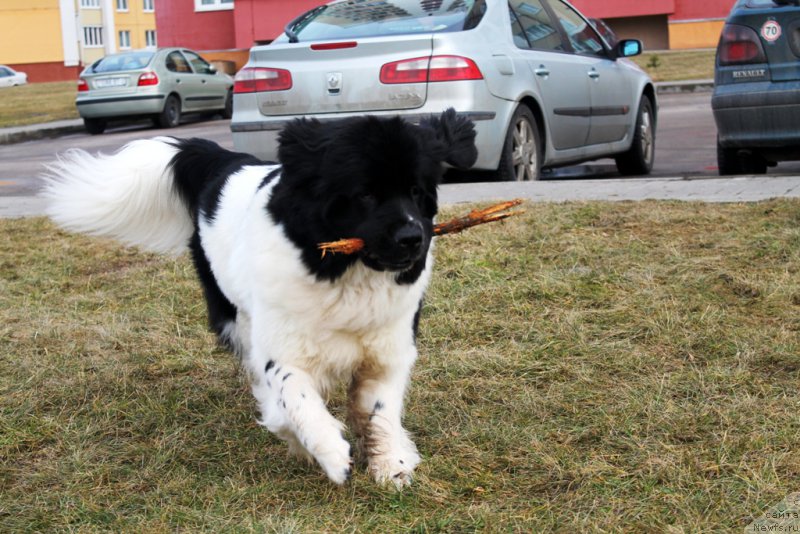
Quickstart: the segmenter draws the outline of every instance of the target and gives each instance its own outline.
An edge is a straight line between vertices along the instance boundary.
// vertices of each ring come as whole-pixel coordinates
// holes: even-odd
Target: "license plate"
[[[94,82],[95,87],[100,88],[116,87],[127,86],[127,78],[121,77],[116,78],[104,78],[96,79]]]

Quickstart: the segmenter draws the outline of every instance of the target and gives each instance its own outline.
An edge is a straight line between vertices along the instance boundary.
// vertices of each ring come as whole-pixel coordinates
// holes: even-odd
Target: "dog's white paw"
[[[409,485],[413,482],[413,471],[420,462],[420,458],[412,442],[410,445],[386,454],[382,454],[369,458],[369,471],[375,481],[382,485],[394,485],[396,489],[401,489]]]
[[[315,452],[314,456],[331,481],[339,485],[342,485],[349,480],[352,474],[353,463],[350,444],[342,438],[339,439]]]

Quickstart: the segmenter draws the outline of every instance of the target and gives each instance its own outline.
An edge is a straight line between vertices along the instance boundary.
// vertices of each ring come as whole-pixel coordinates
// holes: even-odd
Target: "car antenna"
[[[284,28],[284,32],[289,39],[290,44],[299,42],[297,34],[294,29],[313,16],[326,9],[327,5],[322,5],[302,14],[289,22]]]

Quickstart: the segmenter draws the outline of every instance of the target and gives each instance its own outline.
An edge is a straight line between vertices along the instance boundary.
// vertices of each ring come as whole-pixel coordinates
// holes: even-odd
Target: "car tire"
[[[649,98],[643,95],[638,109],[632,144],[629,150],[615,157],[616,166],[620,174],[627,176],[649,174],[653,167],[655,151],[655,118],[652,104]]]
[[[501,154],[500,162],[496,173],[497,179],[501,181],[526,181],[539,180],[541,173],[541,164],[542,150],[539,131],[536,119],[530,109],[524,105],[520,105],[515,111],[510,122]]]
[[[232,91],[229,90],[227,94],[225,102],[225,106],[222,113],[222,117],[225,119],[231,119],[233,112],[233,100]]]
[[[175,95],[169,95],[166,100],[163,110],[157,117],[158,125],[162,128],[172,128],[176,127],[180,124],[181,112],[181,103],[179,98]]]
[[[105,130],[107,126],[107,121],[103,119],[93,118],[84,118],[83,120],[85,129],[89,134],[93,135],[97,135],[102,134]]]
[[[720,145],[719,140],[717,140],[717,153],[718,171],[721,176],[745,174],[765,174],[767,171],[767,161],[759,155],[754,153],[742,154],[741,149],[724,147]]]

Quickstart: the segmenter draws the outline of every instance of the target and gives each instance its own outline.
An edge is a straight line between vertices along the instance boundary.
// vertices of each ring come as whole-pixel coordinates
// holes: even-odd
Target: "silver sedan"
[[[585,17],[563,0],[387,0],[341,0],[321,6],[288,23],[284,34],[269,45],[252,47],[248,64],[237,75],[234,87],[234,112],[231,126],[235,148],[275,160],[277,132],[291,119],[303,116],[325,120],[361,114],[401,115],[413,121],[451,107],[475,121],[479,158],[474,168],[493,171],[502,180],[538,180],[542,168],[614,156],[621,174],[647,174],[653,166],[657,104],[651,79],[626,57],[642,53],[640,41],[623,39],[610,46]]]
[[[132,119],[151,117],[155,125],[165,128],[175,127],[179,124],[182,114],[197,112],[218,112],[229,119],[232,113],[232,77],[220,72],[194,51],[180,48],[161,48],[129,51],[106,56],[84,69],[80,76],[76,101],[78,111],[88,132],[92,134],[99,134],[104,131],[109,120]]]

